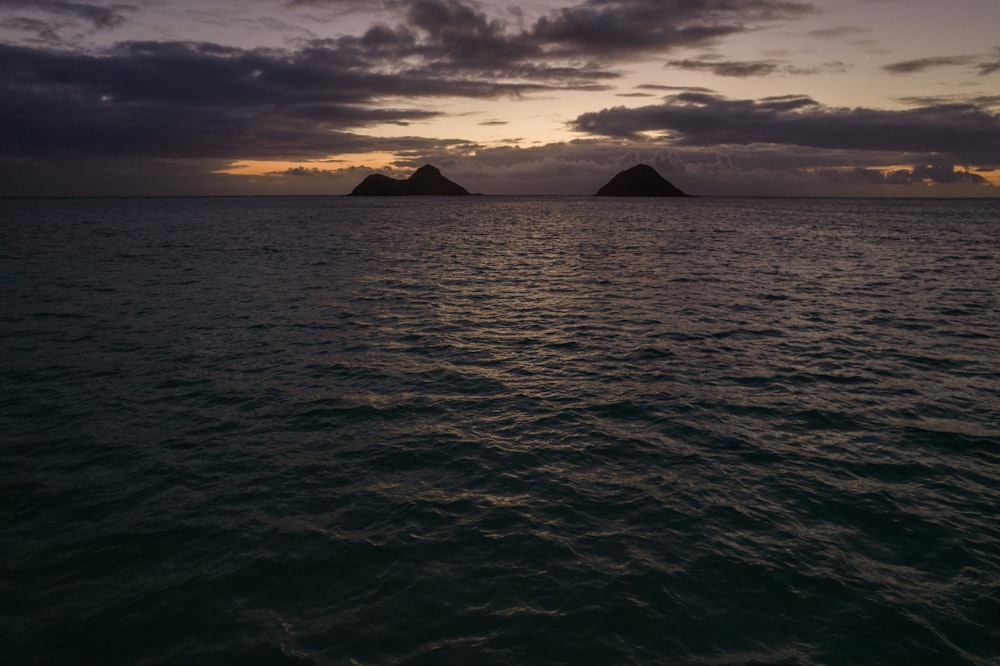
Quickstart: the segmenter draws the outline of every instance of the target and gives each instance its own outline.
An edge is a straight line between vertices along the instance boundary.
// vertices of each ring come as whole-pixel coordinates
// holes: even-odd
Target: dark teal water
[[[1000,201],[660,200],[477,197],[468,199],[362,200],[351,198],[0,201],[0,530],[0,663],[194,664],[990,664],[1000,658]]]

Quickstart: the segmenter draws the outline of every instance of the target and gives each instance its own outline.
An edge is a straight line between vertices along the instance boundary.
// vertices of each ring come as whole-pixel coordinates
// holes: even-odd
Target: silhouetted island
[[[639,164],[617,174],[597,192],[595,196],[642,197],[684,197],[689,196],[665,179],[651,166],[644,164]]]
[[[349,194],[355,196],[401,196],[424,195],[449,196],[458,195],[471,195],[466,189],[444,177],[436,167],[429,164],[421,167],[405,180],[391,178],[382,174],[370,174]]]

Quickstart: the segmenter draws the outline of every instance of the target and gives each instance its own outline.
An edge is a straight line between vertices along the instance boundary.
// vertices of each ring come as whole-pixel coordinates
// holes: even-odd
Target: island
[[[371,174],[352,190],[350,196],[408,196],[423,195],[444,196],[471,195],[466,189],[443,176],[439,170],[432,165],[428,164],[416,170],[409,178],[404,180],[391,178],[382,174]]]
[[[617,174],[594,195],[597,196],[638,197],[684,197],[689,196],[665,179],[651,166],[644,164],[639,164]]]

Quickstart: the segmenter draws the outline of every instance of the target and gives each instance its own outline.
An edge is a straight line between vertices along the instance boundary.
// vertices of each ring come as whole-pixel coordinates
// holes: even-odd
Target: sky
[[[428,162],[471,191],[492,194],[591,194],[621,169],[647,162],[684,191],[698,195],[1000,197],[1000,1],[990,0],[518,0],[491,3],[457,0],[0,0],[0,196],[215,195],[345,194],[372,171],[402,178]]]

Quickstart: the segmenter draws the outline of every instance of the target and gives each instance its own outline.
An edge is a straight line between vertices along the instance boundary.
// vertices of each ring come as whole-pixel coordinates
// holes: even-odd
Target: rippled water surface
[[[736,200],[616,200],[581,198],[356,199],[345,198],[0,201],[0,516],[2,523],[0,661],[6,663],[596,664],[989,664],[1000,657],[1000,201]]]

